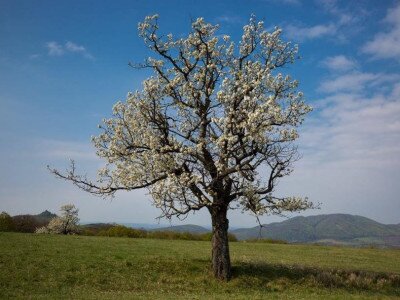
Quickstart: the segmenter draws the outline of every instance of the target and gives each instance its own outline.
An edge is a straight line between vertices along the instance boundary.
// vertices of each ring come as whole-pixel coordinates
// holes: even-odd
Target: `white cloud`
[[[240,23],[244,23],[244,21],[241,17],[234,15],[221,15],[215,19],[216,22],[221,23],[236,24]]]
[[[394,82],[399,80],[400,75],[394,74],[371,73],[353,72],[322,81],[318,89],[320,92],[327,93],[334,93],[354,91],[361,91],[371,87],[375,87],[383,83]]]
[[[299,0],[280,0],[279,2],[286,4],[293,5],[297,5],[301,4],[301,1]]]
[[[285,182],[282,189],[282,194],[307,195],[311,201],[322,202],[320,213],[344,212],[367,216],[382,222],[399,223],[398,211],[400,207],[398,199],[400,175],[400,85],[398,81],[388,80],[394,76],[387,74],[377,74],[361,73],[358,80],[359,88],[349,90],[347,86],[339,87],[328,96],[316,102],[314,106],[314,111],[306,121],[304,128],[300,131],[299,148],[303,157],[295,166],[295,172]],[[382,81],[377,86],[385,86],[384,93],[376,92],[376,87],[370,90],[371,78],[384,76],[387,80]],[[338,82],[349,80],[354,74],[341,75],[333,81]]]
[[[357,21],[357,17],[355,17],[342,8],[338,6],[337,0],[320,0],[316,1],[316,3],[321,6],[325,11],[334,16],[337,18],[337,23],[340,25],[345,25]]]
[[[400,97],[400,83],[396,83],[393,88],[391,95],[391,98],[396,99],[398,99],[399,101]]]
[[[391,27],[388,31],[384,32],[380,32],[374,36],[374,38],[366,43],[362,48],[361,51],[367,54],[371,54],[375,58],[394,58],[400,61],[400,2],[397,6],[388,10],[384,22],[390,25]]]
[[[398,117],[400,113],[400,100],[391,98],[391,96],[375,95],[370,97],[357,93],[347,93],[334,95],[322,100],[329,103],[320,111],[322,118],[314,121],[314,126],[310,126],[305,130],[301,139],[302,144],[307,145],[308,151],[312,152],[313,162],[318,165],[323,164],[329,165],[334,164],[349,168],[400,168],[400,122]]]
[[[319,163],[327,163],[341,164],[347,168],[356,167],[361,168],[379,166],[400,167],[400,91],[399,74],[353,72],[339,75],[321,83],[319,90],[331,94],[317,102],[316,106],[317,114],[303,133],[301,140],[304,147],[313,153],[314,162]]]
[[[68,41],[63,45],[57,42],[52,41],[45,44],[48,50],[48,55],[53,56],[61,56],[67,53],[74,53],[79,54],[88,59],[89,59],[93,60],[94,58],[87,49],[83,46],[70,41]]]
[[[350,74],[346,74],[342,76],[335,77],[335,78],[323,81],[320,85],[318,89],[320,92],[330,93],[342,91],[354,91],[361,90],[364,86],[365,83],[375,80],[378,76],[377,74],[369,73],[352,73]]]
[[[64,51],[63,46],[56,42],[53,41],[45,43],[48,50],[48,54],[51,56],[60,56],[64,54]]]
[[[301,1],[299,0],[266,0],[266,2],[272,2],[281,4],[294,5],[301,5]]]
[[[86,161],[99,160],[99,159],[95,153],[96,151],[89,142],[86,143],[70,141],[55,140],[45,139],[37,141],[36,145],[37,149],[36,153],[47,158],[64,160],[73,159],[73,160],[77,159]]]
[[[85,47],[84,47],[80,45],[78,45],[72,42],[68,41],[67,43],[66,41],[65,47],[68,51],[75,52],[86,52],[86,51]]]
[[[324,24],[318,24],[311,26],[298,26],[291,24],[286,27],[287,32],[289,37],[295,39],[302,41],[326,37],[334,37],[334,40],[340,43],[347,42],[350,35],[351,36],[363,29],[359,25],[360,21],[364,18],[366,13],[361,7],[357,7],[357,15],[354,15],[348,7],[340,7],[337,0],[315,0],[316,4],[321,7],[322,11],[328,14],[331,21]]]
[[[354,60],[350,59],[343,55],[336,55],[338,56],[334,56],[326,58],[322,63],[322,65],[334,71],[347,71],[353,69],[357,66],[356,62]]]
[[[42,55],[38,54],[32,54],[28,57],[31,59],[37,59]]]
[[[87,50],[84,46],[80,45],[78,45],[70,41],[68,41],[67,43],[66,41],[65,47],[68,51],[82,54],[85,58],[91,59],[95,59],[94,58]]]
[[[303,40],[320,38],[326,36],[331,36],[335,34],[337,29],[335,25],[331,24],[326,24],[328,25],[317,25],[309,27],[289,25],[286,28],[286,33],[288,36],[290,38],[305,41]]]

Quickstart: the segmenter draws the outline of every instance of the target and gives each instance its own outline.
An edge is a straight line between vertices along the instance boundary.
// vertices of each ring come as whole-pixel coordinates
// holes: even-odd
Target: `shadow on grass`
[[[352,270],[328,269],[324,269],[300,266],[296,265],[292,266],[276,264],[270,264],[262,263],[254,264],[242,262],[238,263],[233,266],[233,279],[236,280],[238,285],[248,286],[263,286],[275,290],[280,290],[292,285],[299,285],[313,287],[338,288],[356,290],[365,290],[381,292],[387,294],[400,296],[400,274],[380,273]]]

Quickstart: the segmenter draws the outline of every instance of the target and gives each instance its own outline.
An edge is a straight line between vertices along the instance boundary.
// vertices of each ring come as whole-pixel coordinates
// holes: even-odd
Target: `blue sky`
[[[0,1],[0,209],[12,213],[37,213],[46,209],[57,211],[62,204],[73,203],[79,208],[82,221],[105,221],[154,223],[158,212],[151,204],[145,190],[118,194],[114,200],[99,199],[76,189],[71,184],[54,179],[45,168],[47,164],[63,169],[68,166],[69,158],[75,159],[81,171],[91,174],[102,164],[96,158],[89,138],[99,133],[97,127],[103,117],[109,116],[114,103],[125,98],[127,92],[140,88],[142,82],[150,73],[129,68],[128,61],[141,62],[150,54],[137,34],[137,24],[147,15],[159,13],[161,32],[184,35],[188,32],[191,20],[201,16],[210,22],[220,24],[220,33],[232,35],[232,40],[239,40],[241,29],[252,13],[265,22],[267,28],[282,27],[285,38],[299,44],[302,59],[285,71],[299,80],[301,89],[314,109],[302,128],[299,143],[303,159],[296,164],[294,174],[280,182],[277,194],[307,196],[313,201],[322,203],[320,210],[306,212],[301,215],[321,213],[349,213],[363,215],[384,223],[399,223],[400,197],[400,5],[398,1],[272,0],[220,1]],[[230,214],[232,226],[256,226],[255,219],[235,211]],[[209,224],[207,212],[188,216],[186,223]],[[262,222],[280,221],[279,217],[263,217]]]

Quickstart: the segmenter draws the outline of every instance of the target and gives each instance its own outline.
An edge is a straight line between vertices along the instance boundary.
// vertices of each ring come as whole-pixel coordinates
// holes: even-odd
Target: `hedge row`
[[[108,228],[104,228],[97,230],[93,229],[95,228],[82,229],[81,232],[82,235],[92,235],[99,236],[118,237],[143,238],[165,239],[174,240],[188,240],[207,241],[211,241],[211,233],[198,234],[187,232],[161,231],[149,231],[142,229],[135,229],[120,225],[115,225]],[[237,241],[237,238],[232,234],[228,234],[229,241]]]

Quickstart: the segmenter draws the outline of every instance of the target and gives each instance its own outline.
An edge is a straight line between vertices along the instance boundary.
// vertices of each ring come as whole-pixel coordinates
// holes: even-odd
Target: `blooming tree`
[[[101,195],[112,195],[117,191],[147,188],[155,203],[162,211],[161,217],[184,216],[190,212],[206,208],[211,215],[212,227],[212,262],[214,275],[218,278],[228,280],[231,274],[228,240],[228,225],[227,212],[229,208],[238,207],[257,216],[306,209],[313,206],[306,198],[290,197],[280,198],[272,194],[279,178],[292,173],[292,164],[298,157],[294,142],[298,137],[297,128],[311,109],[303,100],[303,94],[297,90],[298,82],[281,73],[282,67],[295,61],[297,54],[297,47],[281,40],[281,28],[270,32],[264,30],[263,22],[258,22],[252,17],[248,25],[244,26],[241,40],[237,45],[227,36],[217,36],[218,26],[207,23],[201,17],[192,23],[191,31],[186,38],[175,38],[171,33],[164,37],[158,34],[158,15],[145,17],[145,21],[139,24],[139,33],[147,46],[157,55],[134,67],[153,69],[154,75],[143,82],[143,90],[129,93],[125,102],[117,102],[113,109],[113,117],[104,121],[101,134],[93,139],[98,155],[106,160],[106,166],[99,170],[97,183],[75,173],[74,163],[66,174],[52,169],[57,176],[71,181],[79,187],[91,193]]]
[[[71,204],[68,204],[61,207],[60,211],[62,216],[51,219],[48,225],[43,227],[38,228],[35,232],[38,233],[63,234],[74,234],[78,233],[78,221],[79,223],[78,212],[79,210],[75,208],[75,206]]]

